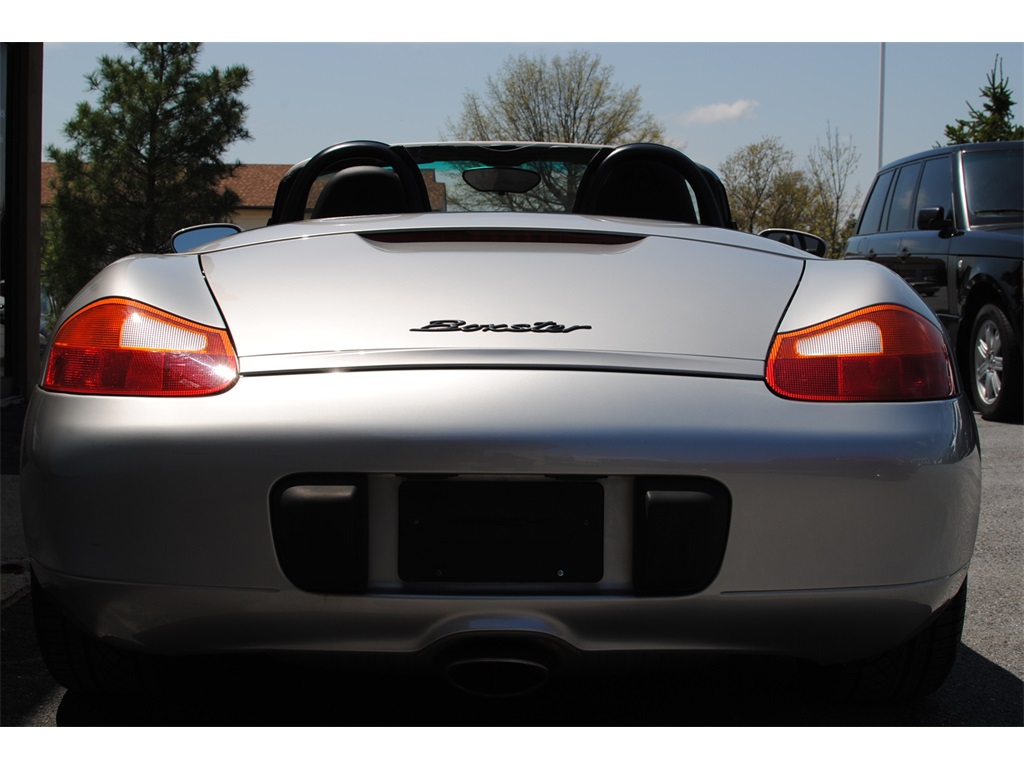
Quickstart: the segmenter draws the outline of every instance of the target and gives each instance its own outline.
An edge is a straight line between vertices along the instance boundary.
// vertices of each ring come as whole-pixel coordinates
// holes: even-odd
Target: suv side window
[[[888,171],[878,177],[868,198],[857,234],[861,235],[874,234],[880,230],[881,219],[890,185],[895,171]]]
[[[916,226],[916,213],[924,208],[935,207],[941,207],[946,218],[951,218],[952,204],[952,176],[949,156],[944,156],[927,161],[924,166],[916,204],[913,209],[914,221]]]
[[[912,209],[921,163],[915,163],[899,168],[899,173],[894,190],[887,224],[885,228],[886,231],[904,231],[912,228]]]

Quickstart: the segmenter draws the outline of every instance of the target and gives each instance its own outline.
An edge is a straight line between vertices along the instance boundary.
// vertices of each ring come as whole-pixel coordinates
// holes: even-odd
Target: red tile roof
[[[241,197],[240,208],[261,208],[272,209],[278,185],[281,179],[293,165],[261,165],[243,165],[237,168],[233,177],[224,181],[221,187],[227,187],[235,191]]]
[[[278,184],[281,178],[293,166],[273,164],[240,165],[236,170],[234,176],[224,181],[221,186],[233,189],[241,197],[240,208],[272,209]],[[41,165],[41,203],[44,207],[52,204],[54,194],[52,185],[56,178],[55,164],[44,161]]]
[[[278,184],[283,176],[293,166],[274,164],[253,164],[239,166],[232,177],[222,182],[221,186],[233,189],[241,198],[239,209],[272,209]],[[52,185],[56,178],[55,163],[44,161],[41,165],[41,206],[46,207],[52,204],[54,192]],[[445,194],[444,185],[436,182],[433,170],[423,172],[432,206],[435,210],[443,210],[445,206],[444,198]]]
[[[57,177],[56,174],[55,164],[50,162],[43,162],[41,165],[41,206],[46,207],[52,204],[54,194],[53,185]]]

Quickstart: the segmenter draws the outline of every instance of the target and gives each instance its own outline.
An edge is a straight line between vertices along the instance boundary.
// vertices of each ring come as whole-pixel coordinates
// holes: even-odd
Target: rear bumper
[[[526,643],[547,642],[581,655],[620,653],[758,654],[791,657],[826,663],[852,661],[890,650],[918,632],[961,585],[967,571],[927,583],[862,589],[712,594],[676,598],[568,597],[473,598],[429,596],[324,596],[290,590],[255,590],[128,584],[84,579],[53,572],[35,563],[39,583],[91,634],[122,648],[166,655],[249,653],[288,654],[363,654],[388,657],[399,663],[414,664],[417,657],[428,660],[453,644],[496,638]]]
[[[644,650],[773,653],[831,662],[870,655],[910,638],[960,587],[973,550],[980,499],[980,458],[973,416],[964,398],[939,403],[842,405],[795,403],[776,398],[758,381],[580,371],[412,370],[245,377],[224,395],[186,400],[87,397],[36,392],[26,424],[22,481],[27,543],[41,582],[88,632],[122,646],[170,654],[246,651],[418,654],[446,640],[481,633],[537,635],[585,652]],[[567,478],[599,483],[604,493],[601,580],[587,584],[479,589],[454,584],[410,585],[399,578],[399,491],[406,479],[442,476],[486,482]],[[342,474],[367,479],[366,588],[359,594],[317,594],[299,589],[285,575],[272,531],[272,490],[288,478]],[[639,598],[634,583],[635,488],[639,478],[696,478],[727,488],[731,508],[724,554],[709,584],[694,594]]]

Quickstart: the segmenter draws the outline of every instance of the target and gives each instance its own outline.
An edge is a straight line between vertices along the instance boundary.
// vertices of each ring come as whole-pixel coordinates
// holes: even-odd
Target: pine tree
[[[1016,103],[1013,99],[1008,79],[1003,74],[1001,57],[997,56],[992,70],[988,76],[988,84],[980,92],[985,101],[981,110],[976,109],[968,101],[969,120],[958,119],[955,125],[947,125],[944,131],[948,145],[1024,139],[1024,126],[1014,125],[1012,107]]]
[[[57,170],[53,204],[44,221],[43,274],[56,302],[62,307],[93,275],[112,260],[134,253],[159,251],[177,229],[199,223],[222,220],[236,208],[239,197],[221,184],[236,168],[221,158],[232,142],[251,138],[244,126],[246,109],[238,94],[250,83],[250,71],[242,66],[197,71],[200,43],[129,43],[130,58],[101,56],[98,69],[86,77],[90,90],[98,94],[95,105],[83,101],[63,129],[71,144],[66,150],[51,146],[46,149]]]

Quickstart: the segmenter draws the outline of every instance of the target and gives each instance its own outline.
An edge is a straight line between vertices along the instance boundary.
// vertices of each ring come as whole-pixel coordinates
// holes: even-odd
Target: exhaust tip
[[[527,695],[541,688],[549,678],[548,666],[539,662],[522,658],[480,657],[459,659],[449,663],[445,669],[447,678],[454,687],[471,695],[495,698],[503,698]]]

